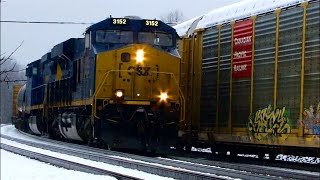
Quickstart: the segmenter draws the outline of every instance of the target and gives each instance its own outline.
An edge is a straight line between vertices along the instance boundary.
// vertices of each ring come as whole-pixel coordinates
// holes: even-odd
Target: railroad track
[[[9,124],[0,124],[0,128],[1,127],[8,125]]]
[[[215,179],[220,180],[225,179],[229,179],[231,178],[221,177],[214,174],[210,174],[201,172],[197,172],[185,169],[181,169],[173,167],[166,167],[162,165],[144,162],[139,161],[125,158],[117,157],[95,152],[83,151],[84,150],[75,149],[68,147],[62,147],[46,144],[37,143],[11,137],[5,135],[1,135],[1,139],[2,138],[19,143],[34,147],[48,150],[64,154],[66,154],[92,160],[120,166],[138,170],[162,176],[171,177],[177,179]]]
[[[12,146],[2,143],[1,144],[1,149],[3,149],[7,151],[34,159],[60,167],[66,168],[67,169],[79,171],[100,175],[106,175],[114,177],[120,180],[140,180],[142,179],[138,178],[131,176],[122,174],[107,170],[94,167],[71,161],[66,160],[59,158],[46,155],[31,151],[30,151]]]
[[[183,161],[178,161],[174,159],[160,158],[153,158],[117,152],[104,150],[81,145],[73,144],[57,141],[52,140],[41,137],[34,136],[26,134],[32,138],[36,139],[40,141],[47,141],[46,144],[51,143],[55,143],[57,147],[58,145],[65,147],[58,149],[52,150],[63,153],[69,153],[64,150],[67,147],[71,149],[75,149],[82,152],[77,152],[78,157],[82,157],[93,160],[96,160],[109,163],[109,164],[118,165],[129,168],[138,168],[140,170],[147,172],[164,176],[167,176],[179,179],[189,179],[196,176],[190,174],[182,176],[177,173],[169,172],[165,172],[163,169],[159,170],[159,167],[154,168],[150,167],[146,167],[142,162],[146,162],[185,169],[187,171],[193,171],[204,174],[215,174],[219,176],[226,176],[235,178],[248,179],[276,179],[280,177],[284,178],[311,179],[318,179],[319,174],[315,173],[295,172],[290,172],[287,170],[276,168],[269,168],[260,166],[244,164],[239,164],[219,162],[214,162],[208,163],[209,161],[205,162],[205,160],[193,160],[198,162],[198,163],[187,161],[187,158]],[[47,145],[31,142],[24,142],[18,139],[9,137],[9,139],[25,144],[37,147],[46,149]],[[114,159],[106,159],[106,156],[111,156],[113,157],[118,156],[118,160]],[[132,163],[132,159],[141,163],[139,164]],[[129,156],[131,159],[130,163],[122,160],[128,160]],[[218,178],[220,177],[208,177],[208,179]],[[90,152],[92,154],[81,154],[81,153]],[[202,177],[201,179],[206,179],[206,177]],[[70,155],[74,155],[74,153],[70,153]]]
[[[157,158],[143,157],[137,158],[137,156],[133,156],[130,154],[130,159],[127,159],[129,155],[125,156],[122,155],[126,153],[113,153],[112,151],[101,150],[84,146],[80,148],[79,145],[72,144],[77,147],[70,148],[70,146],[66,147],[59,142],[59,146],[53,146],[53,145],[37,143],[23,140],[2,135],[2,139],[3,138],[31,146],[39,148],[53,151],[65,154],[76,156],[83,158],[107,163],[124,167],[136,169],[157,175],[171,177],[177,179],[226,179],[225,177],[237,178],[246,179],[275,179],[275,177],[270,177],[262,175],[252,174],[231,169],[222,168],[218,167],[213,167],[209,169],[204,169],[203,166],[197,165],[191,165],[187,163],[182,163],[174,161],[158,159]],[[102,151],[103,152],[94,151],[96,150]],[[121,158],[119,155],[121,154]]]
[[[227,163],[225,159],[221,160],[212,160],[211,156],[206,157],[202,156],[199,159],[199,153],[193,153],[189,154],[184,151],[185,156],[181,156],[181,152],[179,152],[179,155],[171,155],[166,158],[160,158],[162,164],[170,165],[174,161],[177,163],[183,164],[187,166],[192,163],[205,166],[202,170],[213,166],[218,167],[229,169],[234,169],[240,171],[245,171],[252,174],[259,174],[285,178],[302,179],[308,178],[309,179],[317,179],[320,175],[320,170],[319,165],[314,165],[297,163],[279,162],[272,162],[265,160],[261,162],[251,158],[243,158],[241,157],[234,160],[228,160]],[[158,160],[147,158],[145,156],[141,156],[119,152],[113,151],[108,151],[104,149],[93,148],[87,146],[68,143],[53,140],[42,137],[36,136],[21,132],[31,138],[34,138],[43,141],[44,139],[49,142],[61,144],[65,146],[69,146],[74,148],[78,148],[95,152],[106,153],[113,155],[132,158],[143,161],[147,161],[153,163],[159,163]],[[197,171],[197,167],[195,167],[194,170]],[[208,153],[205,153],[207,156]],[[201,153],[203,155],[204,153]]]
[[[260,169],[261,169],[261,174],[266,174],[262,172],[270,170],[275,177],[284,173],[282,169],[287,169],[296,170],[300,171],[313,172],[319,176],[320,176],[320,164],[314,164],[294,162],[283,161],[279,160],[271,161],[267,159],[260,159],[256,158],[244,157],[236,156],[238,157],[223,155],[225,156],[214,156],[210,153],[196,152],[183,152],[183,154],[179,151],[173,151],[166,157],[168,158],[185,161],[190,161],[196,163],[211,165],[217,165],[224,168],[226,161],[229,168],[232,163],[234,167],[240,170],[245,170],[253,168],[254,170],[257,169],[256,173],[259,173]],[[297,174],[295,172],[284,176],[288,178],[295,178],[297,175],[303,177],[303,174],[299,173]],[[260,167],[264,167],[262,169]],[[245,164],[245,166],[242,165]],[[279,170],[276,169],[281,169]]]

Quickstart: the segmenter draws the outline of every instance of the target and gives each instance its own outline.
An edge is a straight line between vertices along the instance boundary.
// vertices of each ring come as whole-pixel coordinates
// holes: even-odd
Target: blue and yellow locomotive
[[[54,138],[60,138],[80,141],[95,142],[113,147],[152,150],[162,146],[168,146],[176,143],[178,137],[179,121],[183,121],[185,101],[180,88],[180,72],[181,60],[177,51],[176,42],[179,37],[173,28],[158,20],[147,20],[136,17],[126,17],[124,18],[108,18],[89,27],[85,32],[85,38],[72,38],[55,46],[52,50],[40,59],[29,64],[26,71],[27,83],[21,89],[18,96],[19,117],[15,123],[19,128],[31,131],[35,134],[46,134]]]

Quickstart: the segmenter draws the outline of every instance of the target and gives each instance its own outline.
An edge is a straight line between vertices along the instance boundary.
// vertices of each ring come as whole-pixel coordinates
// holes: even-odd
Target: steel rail
[[[87,151],[76,149],[61,147],[56,146],[48,144],[42,144],[28,141],[16,138],[10,137],[6,135],[1,134],[1,138],[17,142],[23,144],[39,148],[57,152],[74,156],[91,160],[96,161],[102,162],[110,164],[138,170],[150,173],[173,178],[178,179],[215,179],[219,180],[226,179],[230,179],[230,175],[228,175],[228,171],[220,170],[220,173],[223,172],[225,173],[217,175],[201,172],[194,171],[187,169],[182,169],[179,167],[166,167],[163,165],[158,165],[156,164],[123,158],[115,157],[116,156],[107,155],[100,153]],[[244,177],[248,176],[243,174]]]
[[[199,164],[210,166],[217,166],[222,168],[233,169],[243,171],[247,171],[254,174],[260,174],[269,175],[277,177],[288,178],[307,177],[311,179],[316,178],[320,176],[320,172],[318,171],[313,173],[316,175],[305,175],[309,172],[313,172],[312,168],[308,168],[304,165],[302,166],[306,168],[300,168],[303,167],[298,163],[289,163],[289,164],[265,162],[266,163],[254,163],[257,161],[251,162],[252,158],[249,159],[249,161],[243,160],[246,158],[239,159],[238,162],[224,162],[220,160],[214,160],[210,157],[204,159],[203,156],[196,156],[195,153],[187,154],[184,152],[185,156],[180,156],[175,152],[171,153],[166,160],[162,159],[160,162],[156,159],[138,155],[134,154],[130,154],[117,151],[110,151],[105,149],[101,149],[72,143],[68,143],[54,140],[43,137],[36,136],[20,131],[19,132],[31,138],[40,140],[41,141],[46,141],[46,143],[52,143],[70,147],[72,148],[81,149],[85,151],[88,151],[124,157],[133,158],[137,160],[145,161],[153,163],[165,164],[172,165],[172,161],[177,160],[185,161],[184,163],[180,163],[179,165],[186,164],[190,163]],[[290,169],[294,172],[288,173],[287,169]],[[295,164],[298,166],[293,166]],[[192,168],[196,168],[196,166]],[[207,153],[204,154],[208,155]]]
[[[252,178],[255,174],[286,178],[291,178],[295,179],[298,178],[318,179],[320,173],[310,173],[307,171],[296,171],[292,169],[292,172],[288,173],[288,168],[286,169],[275,167],[262,165],[258,165],[250,163],[235,163],[207,160],[196,158],[192,158],[180,157],[174,156],[173,159],[164,158],[160,159],[147,157],[138,155],[106,150],[75,144],[58,141],[49,139],[42,137],[36,136],[21,132],[23,134],[31,138],[40,140],[41,141],[47,141],[44,143],[52,143],[61,145],[66,146],[80,150],[106,154],[114,156],[119,156],[152,163],[156,163],[165,165],[172,166],[189,169],[196,171],[212,173],[214,171],[211,166],[217,166],[221,168],[220,170],[226,172],[226,175],[230,169],[240,171],[246,171],[242,177],[242,174],[238,174],[238,178],[248,179],[249,174]],[[177,160],[183,161],[184,162],[175,161]],[[221,174],[218,170],[217,174]],[[236,174],[234,172],[230,174]],[[261,177],[255,177],[258,178],[263,178]]]

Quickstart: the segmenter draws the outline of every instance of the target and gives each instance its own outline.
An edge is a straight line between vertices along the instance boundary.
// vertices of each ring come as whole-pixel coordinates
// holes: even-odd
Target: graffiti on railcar
[[[258,140],[262,140],[264,138],[272,137],[276,137],[282,140],[286,140],[289,135],[291,131],[289,112],[285,107],[275,109],[274,110],[270,104],[268,107],[257,111],[255,113],[251,113],[249,117],[248,128],[249,132],[254,138]]]
[[[308,109],[304,109],[303,115],[303,119],[302,124],[304,127],[304,132],[307,134],[320,135],[320,101],[315,109],[315,107],[311,105]]]

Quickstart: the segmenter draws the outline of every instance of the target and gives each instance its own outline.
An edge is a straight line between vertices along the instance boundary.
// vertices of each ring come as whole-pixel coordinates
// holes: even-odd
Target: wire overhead
[[[68,22],[52,21],[28,21],[12,20],[1,20],[0,22],[3,23],[13,23],[28,24],[64,24],[79,25],[91,25],[95,23],[79,22]]]

